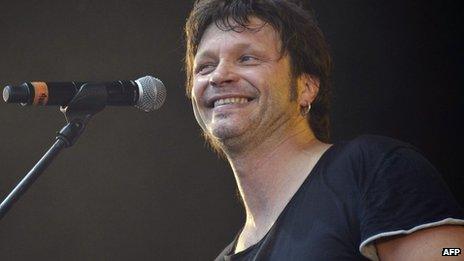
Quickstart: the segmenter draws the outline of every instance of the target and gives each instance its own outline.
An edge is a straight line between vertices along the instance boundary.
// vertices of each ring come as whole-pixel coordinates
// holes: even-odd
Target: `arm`
[[[445,225],[421,230],[408,235],[400,236],[378,240],[375,244],[378,252],[379,259],[383,261],[395,260],[422,260],[440,260],[444,259],[449,260],[464,260],[464,254],[461,253],[459,256],[451,256],[443,257],[442,252],[443,248],[459,248],[464,252],[464,226],[450,225]]]

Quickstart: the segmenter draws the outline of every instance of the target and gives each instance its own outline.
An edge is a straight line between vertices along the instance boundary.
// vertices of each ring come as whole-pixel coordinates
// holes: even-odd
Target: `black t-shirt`
[[[301,186],[284,209],[268,233],[256,244],[237,254],[232,254],[239,234],[223,251],[215,260],[365,260],[367,256],[375,261],[378,257],[373,243],[377,238],[403,234],[408,234],[420,229],[446,224],[464,224],[464,212],[453,197],[436,169],[411,145],[389,138],[370,135],[365,135],[348,142],[343,142],[332,146],[325,152]]]

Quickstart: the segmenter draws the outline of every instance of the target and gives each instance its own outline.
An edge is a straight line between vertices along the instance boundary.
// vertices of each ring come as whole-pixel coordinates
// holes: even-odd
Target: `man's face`
[[[194,62],[194,74],[192,92],[192,103],[196,118],[206,134],[212,139],[227,146],[251,146],[266,137],[270,137],[273,133],[291,125],[293,119],[298,118],[299,106],[296,102],[290,101],[290,86],[293,82],[291,79],[290,64],[288,56],[282,56],[280,51],[281,45],[279,35],[271,26],[267,25],[257,18],[251,18],[249,28],[255,28],[255,30],[245,30],[238,32],[232,30],[224,31],[220,29],[214,24],[210,25],[205,32],[200,43]]]

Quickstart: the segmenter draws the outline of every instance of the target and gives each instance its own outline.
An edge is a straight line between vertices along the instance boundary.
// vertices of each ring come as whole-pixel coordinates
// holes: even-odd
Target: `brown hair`
[[[203,35],[206,29],[210,24],[214,23],[222,30],[237,30],[237,24],[239,29],[248,29],[249,18],[253,16],[258,18],[270,25],[279,33],[282,45],[282,54],[286,53],[290,56],[292,77],[297,77],[305,73],[316,77],[320,80],[319,93],[311,105],[311,109],[308,118],[309,125],[317,138],[324,142],[329,142],[330,135],[329,130],[330,125],[329,116],[329,111],[331,59],[325,39],[311,11],[296,1],[284,0],[196,0],[185,27],[186,47],[186,55],[185,66],[187,79],[186,86],[187,96],[191,98],[191,91],[193,83],[193,62]],[[297,98],[296,89],[291,87],[291,98]]]

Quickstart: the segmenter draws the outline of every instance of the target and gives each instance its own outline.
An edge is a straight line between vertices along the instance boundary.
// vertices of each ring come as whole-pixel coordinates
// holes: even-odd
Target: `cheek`
[[[196,89],[192,88],[192,97],[191,99],[192,107],[194,114],[196,120],[199,125],[202,129],[203,131],[207,131],[207,130],[204,118],[204,110],[202,114],[199,109],[198,101],[197,97],[194,92],[194,90]]]
[[[270,96],[278,96],[287,95],[287,91],[281,88],[286,85],[284,82],[286,78],[278,72],[270,70],[256,70],[242,73],[243,78],[248,84],[254,88],[260,98],[260,103],[265,103],[272,102],[268,100]],[[274,100],[271,101],[274,102]]]
[[[243,84],[244,82],[246,86],[250,86],[255,89],[254,90],[256,93],[257,91],[260,96],[268,87],[268,82],[270,75],[265,73],[265,71],[256,69],[250,69],[246,70],[241,70],[238,74]]]
[[[195,78],[193,84],[191,92],[191,96],[197,101],[199,101],[201,98],[207,86],[208,82],[208,81],[205,76],[201,78]]]

